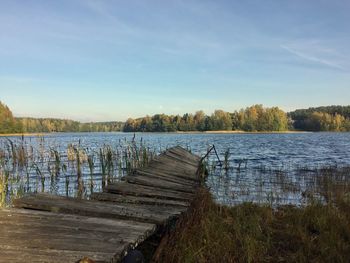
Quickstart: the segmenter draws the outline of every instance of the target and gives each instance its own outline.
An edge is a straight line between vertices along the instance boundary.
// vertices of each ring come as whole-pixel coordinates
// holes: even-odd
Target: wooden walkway
[[[108,185],[102,193],[97,193],[92,196],[92,200],[81,200],[45,194],[30,195],[14,201],[15,208],[0,210],[0,262],[76,262],[85,257],[89,258],[97,262],[119,262],[128,249],[134,247],[154,233],[159,225],[163,226],[186,211],[200,183],[197,172],[200,158],[179,147],[173,147],[154,159],[147,168],[137,170],[132,174],[125,177],[122,182]]]

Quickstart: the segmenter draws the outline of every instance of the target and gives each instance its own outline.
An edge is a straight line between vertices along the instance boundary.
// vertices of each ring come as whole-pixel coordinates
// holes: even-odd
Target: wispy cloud
[[[342,70],[346,70],[346,69],[341,63],[341,61],[338,61],[336,57],[335,58],[335,53],[333,49],[329,48],[326,48],[314,45],[310,46],[311,45],[306,45],[303,47],[292,47],[288,45],[281,45],[281,48],[298,57],[302,59],[316,63],[333,68]],[[333,54],[333,58],[329,58],[327,57],[332,57]]]
[[[120,10],[116,9],[114,5],[108,2],[86,0],[80,2],[84,7],[92,12],[105,22],[105,25],[113,26],[112,30],[115,34],[109,36],[112,38],[121,38],[133,45],[138,42],[143,43],[144,49],[148,48],[176,56],[180,55],[187,56],[191,54],[198,54],[202,56],[219,55],[224,52],[227,40],[225,40],[226,36],[216,36],[216,30],[211,30],[207,28],[201,23],[194,23],[186,24],[186,15],[180,15],[183,13],[190,15],[200,21],[206,21],[213,18],[207,17],[210,12],[204,10],[197,5],[197,10],[194,8],[189,8],[190,4],[176,1],[169,5],[174,9],[178,10],[179,15],[174,15],[169,14],[170,9],[167,4],[158,5],[156,9],[151,7],[141,5],[137,8],[145,8],[144,12],[150,13],[146,22],[142,16],[139,20],[135,21],[131,17],[121,14]],[[222,28],[220,22],[217,22]],[[196,13],[192,13],[195,9]]]
[[[113,27],[113,31],[115,32],[122,33],[126,35],[134,36],[138,34],[140,34],[140,30],[119,18],[116,14],[112,12],[113,9],[111,5],[109,5],[102,1],[85,0],[79,2],[86,8],[97,15],[104,20],[110,25],[106,24],[104,25],[110,30],[111,30],[111,26]]]

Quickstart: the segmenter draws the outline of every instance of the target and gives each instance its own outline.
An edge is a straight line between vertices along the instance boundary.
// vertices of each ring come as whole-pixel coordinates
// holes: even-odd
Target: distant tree
[[[17,122],[8,106],[4,104],[0,101],[0,133],[14,133],[21,132],[22,130],[21,124],[18,122]]]
[[[140,123],[140,131],[145,132],[151,132],[152,130],[152,118],[149,116],[147,116],[143,118],[142,119]]]
[[[230,113],[222,110],[215,110],[213,114],[211,116],[211,125],[213,130],[232,130],[232,121]]]
[[[287,114],[283,111],[277,107],[268,108],[264,108],[263,105],[253,105],[253,106],[237,111],[232,114],[232,125],[234,130],[253,131],[284,131],[288,129],[289,125],[289,120]]]
[[[265,114],[267,117],[267,119],[263,130],[274,131],[283,131],[287,130],[289,125],[289,121],[286,113],[278,108],[279,107],[273,107],[271,108],[267,108],[265,112]]]
[[[206,127],[206,117],[205,113],[201,110],[199,111],[197,111],[194,116],[194,120],[195,130],[201,131],[205,131]]]
[[[348,124],[350,117],[350,106],[328,106],[326,107],[322,107],[303,109],[299,109],[292,112],[288,114],[291,119],[293,123],[293,127],[298,130],[315,131],[350,131]]]
[[[250,107],[245,110],[245,114],[244,119],[245,121],[243,125],[243,130],[246,131],[258,131],[259,129],[259,125],[258,121],[260,116],[262,115],[260,111],[262,110],[262,105],[255,105]]]
[[[136,127],[135,123],[136,125],[136,123],[134,119],[130,118],[128,118],[124,126],[124,127],[123,131],[126,132],[134,132]]]

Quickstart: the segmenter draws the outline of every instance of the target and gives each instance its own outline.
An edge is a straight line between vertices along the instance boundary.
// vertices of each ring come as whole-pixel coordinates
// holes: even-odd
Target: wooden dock
[[[198,172],[200,158],[179,147],[174,147],[152,160],[147,168],[139,169],[124,178],[122,182],[108,185],[102,193],[92,194],[92,200],[81,200],[45,194],[33,194],[14,201],[14,208],[0,210],[0,262],[76,262],[85,257],[89,258],[97,262],[119,262],[129,249],[135,247],[154,233],[159,226],[164,226],[187,210],[200,183]]]

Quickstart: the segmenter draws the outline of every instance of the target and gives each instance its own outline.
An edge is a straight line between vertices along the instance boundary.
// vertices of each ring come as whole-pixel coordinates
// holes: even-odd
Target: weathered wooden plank
[[[198,181],[197,173],[197,169],[193,168],[191,168],[181,167],[174,162],[167,162],[163,160],[154,160],[144,169],[160,170],[168,174],[172,174],[184,179]]]
[[[190,180],[195,181],[199,181],[198,177],[195,171],[191,171],[184,169],[180,169],[175,165],[177,164],[169,163],[160,163],[156,161],[154,161],[150,163],[148,167],[143,169],[149,172],[156,171],[162,172],[166,174],[177,176],[181,178]]]
[[[178,200],[183,201],[190,201],[192,200],[194,195],[192,194],[181,192],[170,190],[163,190],[158,188],[147,186],[146,186],[124,183],[120,182],[122,183],[117,183],[108,185],[105,189],[106,192],[112,193],[116,193],[124,195],[142,196],[146,197],[150,197],[162,199]]]
[[[148,172],[148,170],[136,170],[132,175],[138,176],[139,175],[167,181],[172,182],[178,183],[185,186],[193,188],[196,188],[199,184],[199,182],[192,180],[186,179],[176,176],[172,174],[162,172],[155,170]]]
[[[189,202],[179,201],[175,200],[161,199],[148,197],[144,197],[127,195],[113,194],[104,192],[102,193],[96,193],[92,194],[91,199],[96,200],[113,202],[120,203],[142,204],[143,204],[159,206],[174,206],[187,207],[189,206]]]
[[[198,164],[201,159],[202,158],[198,156],[179,146],[177,146],[172,148],[171,148],[166,151],[169,152],[176,154],[180,156],[184,156],[189,159]]]
[[[129,204],[113,204],[106,202],[101,202],[93,200],[79,200],[72,198],[61,197],[44,194],[34,195],[28,196],[15,200],[14,203],[15,207],[63,213],[76,214],[86,216],[123,219],[160,224],[164,224],[171,217],[181,214],[185,210],[179,207],[165,207],[145,205]]]
[[[195,185],[199,183],[199,178],[196,176],[190,175],[186,173],[188,172],[179,173],[181,172],[175,172],[167,167],[165,166],[156,165],[152,164],[146,168],[140,169],[135,171],[141,173],[145,172],[145,173],[157,175],[165,177],[174,178],[172,179],[178,178],[181,182]]]
[[[195,193],[196,187],[194,187],[194,185],[190,186],[182,184],[181,183],[172,181],[166,180],[160,177],[141,175],[142,174],[133,173],[135,174],[125,176],[121,178],[123,180],[122,181],[134,184],[139,184],[148,186],[152,186],[156,188],[163,189],[167,189],[176,191],[180,192],[191,193]]]
[[[92,252],[86,252],[82,253],[86,256],[81,256],[82,254],[75,251],[65,250],[42,249],[38,248],[29,248],[21,246],[12,246],[6,245],[4,246],[0,245],[0,251],[1,249],[0,258],[0,263],[21,263],[25,262],[36,263],[63,263],[61,262],[70,263],[74,263],[83,258],[83,257],[87,257],[91,259],[96,263],[103,263],[110,262],[112,261],[107,259],[113,259],[113,254],[108,253]]]
[[[45,229],[45,234],[36,233],[32,231],[30,227],[12,229],[8,227],[1,226],[4,228],[0,230],[0,243],[12,246],[19,246],[29,248],[36,248],[49,249],[54,248],[58,250],[65,250],[76,251],[83,254],[84,251],[89,252],[96,252],[103,251],[112,255],[116,252],[121,253],[129,244],[121,238],[106,238],[106,240],[92,238],[91,235],[82,235],[82,231],[78,231],[79,236],[74,236],[71,234]],[[33,230],[37,230],[34,227]]]
[[[155,231],[155,225],[130,221],[121,221],[99,218],[94,218],[28,210],[10,209],[12,210],[0,210],[0,262],[74,262],[86,256],[99,261],[109,262],[120,258],[125,250],[132,244],[136,245],[142,241]]]
[[[190,167],[196,169],[198,168],[198,162],[194,162],[191,160],[185,157],[168,151],[162,154],[157,158],[162,159],[165,161],[171,161],[176,163],[180,166],[185,167]]]
[[[4,209],[0,211],[0,222],[4,222],[8,224],[12,223],[17,224],[27,224],[27,222],[31,222],[32,225],[38,224],[41,225],[46,225],[55,222],[62,227],[80,229],[93,229],[101,232],[105,231],[113,233],[120,233],[120,229],[128,229],[130,226],[134,229],[136,229],[142,232],[148,231],[148,229],[155,228],[155,224],[144,223],[142,222],[124,220],[104,219],[93,217],[88,217],[76,215],[68,214],[63,214],[53,213],[42,211],[38,211],[23,209],[19,209],[13,208],[11,209]],[[65,222],[65,225],[60,223]]]
[[[201,157],[180,146],[177,146],[170,148],[169,151],[178,152],[180,154],[188,155],[187,156],[188,158],[192,158],[194,161],[199,162],[201,159]]]
[[[174,154],[169,152],[166,152],[156,157],[155,159],[159,161],[167,162],[171,162],[175,163],[180,167],[187,169],[187,168],[196,170],[198,167],[198,163],[195,163],[189,160],[184,160]]]
[[[131,176],[127,176],[123,177],[123,180],[129,183],[155,187],[161,189],[173,190],[181,192],[190,193],[194,194],[195,192],[195,188],[193,187],[188,187],[177,183],[171,182],[157,178],[156,179],[151,177],[136,175],[129,175]]]
[[[192,171],[196,171],[198,168],[198,163],[194,163],[190,161],[185,161],[183,160],[179,157],[178,156],[168,152],[166,152],[162,154],[153,159],[158,162],[160,162],[167,163],[165,164],[171,163],[176,164],[176,165],[179,169],[183,169]]]

